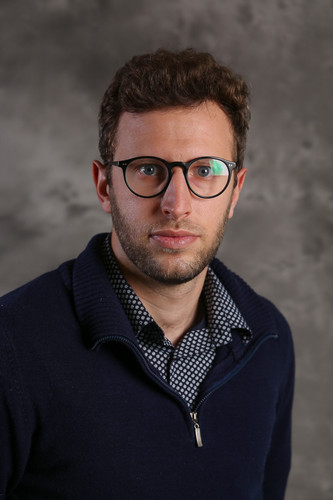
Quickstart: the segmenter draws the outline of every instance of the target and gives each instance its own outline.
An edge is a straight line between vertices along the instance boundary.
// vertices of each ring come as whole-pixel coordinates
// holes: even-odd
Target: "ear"
[[[231,202],[229,210],[228,218],[231,219],[234,213],[234,210],[237,204],[243,185],[246,176],[247,170],[246,168],[241,168],[241,169],[237,174],[237,184],[235,188],[233,190]]]
[[[106,168],[103,164],[98,161],[93,161],[92,168],[93,178],[96,189],[96,192],[103,210],[103,211],[107,213],[111,213],[110,203],[109,198],[109,184],[107,179]]]

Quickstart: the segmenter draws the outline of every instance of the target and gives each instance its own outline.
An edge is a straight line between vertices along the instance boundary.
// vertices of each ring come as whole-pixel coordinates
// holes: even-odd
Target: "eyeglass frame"
[[[135,195],[141,198],[148,198],[146,199],[157,197],[167,190],[173,174],[172,169],[175,167],[182,167],[184,176],[187,186],[192,193],[196,196],[203,199],[211,199],[221,195],[227,188],[230,183],[230,178],[231,180],[233,170],[237,167],[237,162],[230,161],[219,157],[209,156],[204,156],[195,158],[187,162],[176,161],[174,162],[169,162],[161,158],[154,156],[138,156],[126,160],[114,161],[110,162],[109,165],[117,166],[122,169],[125,183],[129,190]],[[166,167],[168,171],[168,178],[166,184],[162,190],[156,194],[149,196],[141,195],[135,192],[128,184],[126,176],[126,170],[129,164],[133,161],[144,158],[157,160],[163,163]],[[191,165],[195,162],[204,159],[218,160],[223,162],[226,166],[228,170],[228,180],[222,191],[215,195],[209,196],[203,196],[196,193],[190,186],[187,175]]]

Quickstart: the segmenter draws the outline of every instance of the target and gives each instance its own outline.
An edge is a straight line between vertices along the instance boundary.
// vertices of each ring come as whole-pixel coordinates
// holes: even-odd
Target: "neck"
[[[167,284],[158,282],[144,275],[138,270],[134,271],[125,266],[117,259],[120,268],[125,278],[139,298],[156,323],[160,326],[166,336],[174,345],[178,344],[184,334],[199,321],[203,317],[204,311],[203,305],[200,299],[207,271],[207,268],[192,280],[188,282],[180,284]]]

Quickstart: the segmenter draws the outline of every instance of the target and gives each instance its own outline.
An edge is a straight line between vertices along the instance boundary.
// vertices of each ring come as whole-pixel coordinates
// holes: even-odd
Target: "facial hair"
[[[149,246],[149,235],[156,230],[184,230],[196,232],[197,227],[187,222],[169,222],[157,224],[141,224],[138,232],[130,221],[126,213],[122,212],[117,202],[115,193],[110,184],[110,203],[113,225],[113,229],[116,233],[122,248],[127,257],[143,274],[156,281],[163,284],[175,285],[185,283],[192,280],[197,276],[208,266],[215,256],[223,238],[229,212],[230,204],[223,215],[217,228],[215,236],[211,244],[198,250],[192,260],[188,259],[182,257],[183,250],[179,249],[174,249],[162,248],[158,251]],[[161,254],[166,256],[170,255],[172,263],[163,263],[163,259],[159,258]]]

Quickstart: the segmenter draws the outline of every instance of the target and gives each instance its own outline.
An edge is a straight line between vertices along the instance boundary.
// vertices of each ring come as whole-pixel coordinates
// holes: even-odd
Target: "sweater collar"
[[[241,278],[236,274],[231,271],[218,259],[214,259],[211,265],[212,268],[219,278],[241,312],[246,322],[252,331],[256,333],[256,338],[266,333],[277,335],[278,331],[277,325],[273,313],[274,306],[270,301],[259,295]]]
[[[203,296],[205,304],[207,327],[214,340],[216,346],[229,343],[232,339],[232,330],[239,329],[248,331],[243,336],[249,340],[253,334],[241,314],[223,285],[211,268],[209,267],[203,289]],[[145,336],[145,329],[151,324],[155,325],[155,330],[160,332],[161,340],[169,345],[169,341],[165,339],[163,331],[159,328],[130,285],[126,280],[118,266],[110,244],[110,236],[109,234],[103,243],[101,250],[102,257],[109,280],[131,324],[136,336],[140,335]]]
[[[97,235],[91,239],[86,248],[77,258],[74,263],[73,274],[73,290],[75,306],[79,321],[83,329],[85,339],[91,349],[104,338],[114,335],[125,337],[129,340],[133,340],[132,328],[128,319],[108,279],[103,262],[100,255],[100,248],[107,233],[102,233]]]
[[[102,244],[106,237],[106,233],[101,233],[92,238],[84,251],[75,260],[73,270],[73,290],[75,306],[79,321],[83,329],[85,340],[91,349],[99,342],[113,336],[123,337],[135,344],[137,343],[129,321],[108,279],[100,253]],[[240,278],[229,270],[219,260],[214,259],[211,265],[213,270],[225,287],[253,333],[252,341],[266,333],[277,334],[277,328],[271,310],[270,303],[258,295]],[[243,344],[236,342],[240,349]]]

